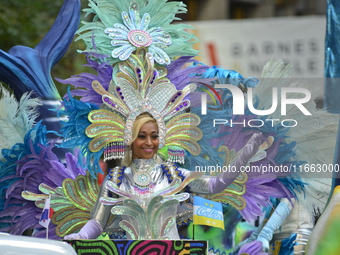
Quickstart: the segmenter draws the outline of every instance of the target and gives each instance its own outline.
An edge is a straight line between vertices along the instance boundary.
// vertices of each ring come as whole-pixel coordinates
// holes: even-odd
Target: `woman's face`
[[[132,146],[132,158],[135,159],[151,159],[157,151],[159,144],[159,138],[157,125],[155,123],[149,122],[150,123],[145,123],[140,129],[137,138],[133,141]]]

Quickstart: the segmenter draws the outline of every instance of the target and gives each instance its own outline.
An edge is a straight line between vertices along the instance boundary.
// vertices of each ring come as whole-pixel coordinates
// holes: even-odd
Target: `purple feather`
[[[66,157],[68,165],[64,165],[53,152],[53,142],[48,143],[46,146],[41,144],[34,145],[32,140],[29,140],[29,145],[30,153],[17,162],[17,175],[11,177],[14,178],[19,178],[7,189],[6,196],[5,210],[0,213],[0,218],[2,223],[8,223],[7,217],[11,219],[11,225],[0,229],[3,231],[10,231],[10,233],[20,235],[27,229],[40,228],[42,227],[38,224],[42,209],[37,208],[34,201],[28,201],[21,197],[22,191],[27,190],[36,193],[41,194],[38,187],[42,182],[53,188],[60,186],[65,178],[75,178],[78,174],[86,175],[86,170],[77,166],[77,155],[73,155],[69,153],[66,154]],[[50,231],[54,230],[55,226],[51,223]],[[51,233],[50,238],[57,237]],[[37,148],[39,148],[38,152],[37,154]],[[37,234],[39,237],[41,234]]]
[[[293,196],[285,186],[277,179],[275,174],[265,174],[267,175],[262,175],[257,178],[250,178],[246,183],[246,193],[242,196],[246,201],[247,206],[242,210],[240,212],[244,219],[248,221],[255,220],[257,216],[262,215],[262,210],[261,206],[266,207],[270,202],[270,197],[279,198],[286,198],[291,199]]]
[[[207,68],[209,68],[210,67],[202,65],[197,65],[188,67],[184,67],[190,63],[198,63],[198,61],[191,59],[193,58],[189,56],[182,56],[171,63],[168,67],[168,73],[167,78],[175,85],[178,90],[182,89],[191,82],[192,82],[193,75],[199,75],[204,73]]]
[[[98,93],[93,90],[92,86],[92,82],[96,80],[100,82],[105,89],[108,90],[110,82],[112,78],[112,74],[113,70],[112,66],[105,63],[101,64],[95,61],[91,60],[89,54],[87,54],[87,58],[88,64],[85,65],[94,69],[97,73],[97,75],[89,73],[82,73],[78,75],[73,76],[70,78],[64,80],[60,79],[56,79],[61,83],[68,84],[80,89],[71,90],[71,95],[80,97],[80,101],[94,104],[98,106],[102,105],[102,97]]]
[[[268,253],[262,252],[262,242],[258,241],[253,241],[251,242],[246,244],[241,247],[238,253],[238,255],[244,254],[259,255],[268,255]]]

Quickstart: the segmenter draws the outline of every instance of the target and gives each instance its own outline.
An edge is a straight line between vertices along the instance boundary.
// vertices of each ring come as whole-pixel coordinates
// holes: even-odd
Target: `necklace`
[[[150,171],[154,168],[155,164],[156,164],[154,160],[135,160],[132,164],[132,170],[134,174],[133,179],[136,185],[141,188],[144,188],[150,185],[152,178],[150,174]],[[136,161],[137,163],[137,164],[135,163]]]

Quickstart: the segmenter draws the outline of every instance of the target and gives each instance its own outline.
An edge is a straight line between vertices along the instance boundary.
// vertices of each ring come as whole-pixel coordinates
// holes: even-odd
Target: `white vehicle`
[[[0,255],[47,255],[45,254],[52,255],[78,255],[74,250],[70,244],[60,241],[51,240],[31,237],[25,236],[18,236],[0,232]]]

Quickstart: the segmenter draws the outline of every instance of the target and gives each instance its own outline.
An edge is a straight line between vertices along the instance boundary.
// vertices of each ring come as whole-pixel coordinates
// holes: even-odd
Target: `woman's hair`
[[[138,134],[142,126],[147,123],[154,123],[158,128],[156,120],[148,113],[145,112],[145,113],[140,114],[136,119],[133,125],[132,130],[132,140],[131,144],[138,136]]]
[[[158,127],[156,120],[150,114],[146,112],[144,112],[138,116],[133,124],[132,131],[132,140],[130,146],[127,146],[125,150],[125,154],[123,159],[122,161],[122,165],[124,166],[128,166],[131,164],[132,160],[130,153],[132,143],[138,136],[139,131],[144,124],[149,123],[154,123]]]

